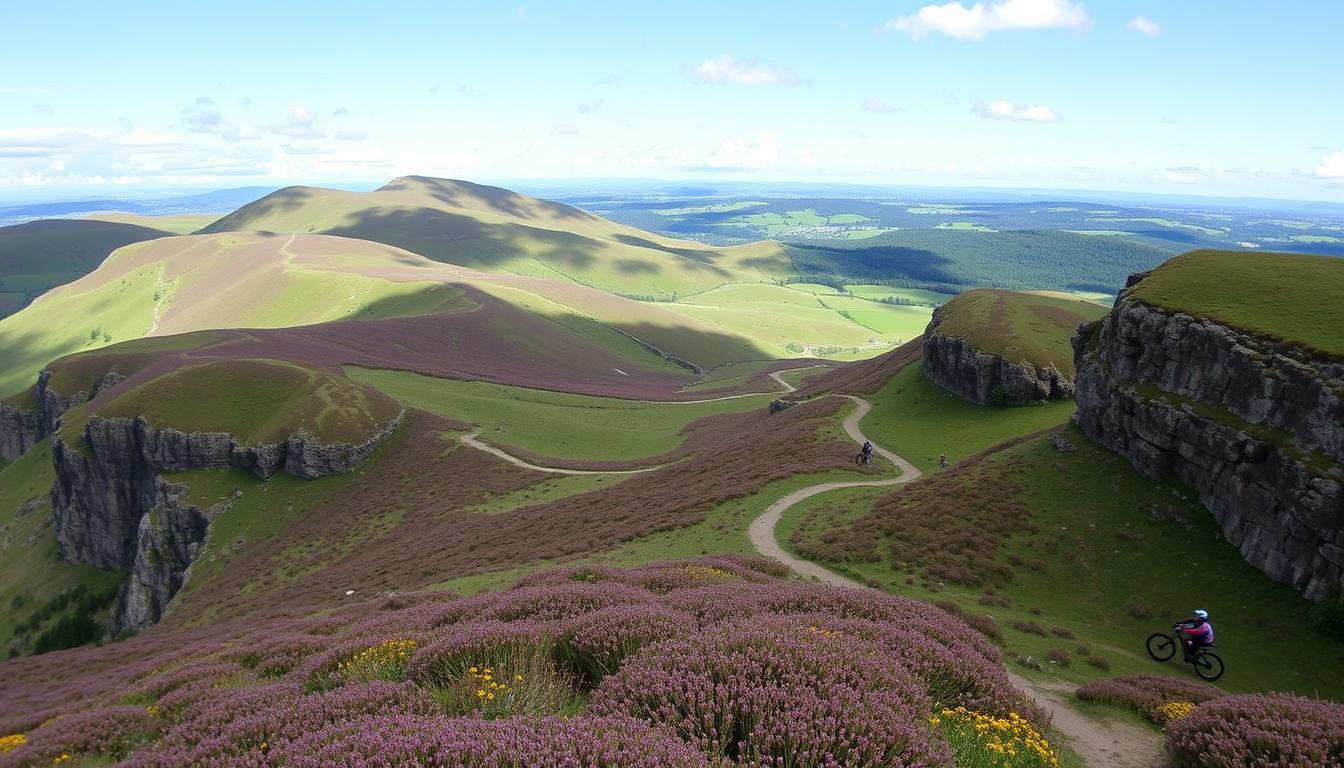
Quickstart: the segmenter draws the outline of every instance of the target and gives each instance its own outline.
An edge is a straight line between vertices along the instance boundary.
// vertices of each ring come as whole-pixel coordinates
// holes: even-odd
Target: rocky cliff
[[[923,366],[925,374],[931,381],[967,399],[983,404],[1017,405],[1040,400],[1072,398],[1075,385],[1052,365],[1040,368],[1025,360],[1011,361],[1000,355],[976,349],[960,337],[945,335],[939,330],[945,305],[934,310],[933,316],[925,331],[923,343]]]
[[[37,408],[33,410],[0,402],[0,458],[9,461],[15,460],[43,438],[55,431],[61,416],[71,409],[91,399],[125,378],[116,372],[108,372],[85,391],[68,394],[57,391],[50,384],[52,373],[45,370],[39,377],[36,387]]]
[[[190,433],[154,427],[143,418],[89,416],[76,442],[68,444],[60,432],[53,436],[53,460],[57,478],[52,490],[53,516],[59,550],[66,561],[126,571],[133,575],[119,599],[114,631],[139,628],[157,620],[185,578],[185,574],[205,535],[210,515],[180,501],[181,492],[161,482],[159,475],[191,469],[241,467],[265,479],[279,471],[307,479],[353,470],[393,433],[405,414],[400,414],[362,444],[323,444],[304,431],[275,443],[243,445],[228,433]]]
[[[1112,312],[1099,322],[1083,326],[1075,339],[1077,423],[1091,438],[1126,456],[1142,474],[1156,480],[1176,480],[1190,486],[1214,515],[1224,535],[1254,567],[1315,599],[1344,583],[1344,361],[1324,357],[1202,319],[1158,309],[1123,294]]]

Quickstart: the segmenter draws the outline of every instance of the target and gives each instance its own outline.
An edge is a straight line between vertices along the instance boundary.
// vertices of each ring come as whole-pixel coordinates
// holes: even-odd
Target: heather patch
[[[1155,723],[1164,724],[1190,713],[1188,708],[1225,696],[1224,692],[1214,686],[1193,680],[1146,674],[1097,679],[1079,688],[1075,694],[1082,700],[1126,707],[1137,711]]]
[[[1225,768],[1235,766],[1264,768],[1340,768],[1344,765],[1344,704],[1284,694],[1249,694],[1228,696],[1197,706],[1188,715],[1172,721],[1167,730],[1167,746],[1181,768]]]
[[[780,580],[778,567],[751,558],[713,557],[628,568],[562,568],[528,577],[507,590],[459,599],[447,593],[373,597],[322,618],[236,624],[187,644],[145,642],[152,656],[106,670],[90,697],[54,704],[59,686],[27,681],[12,689],[38,713],[6,721],[0,766],[110,763],[136,768],[331,765],[566,766],[949,766],[972,747],[930,721],[944,711],[1010,724],[1031,738],[1004,733],[992,744],[1034,745],[1046,721],[1008,682],[997,648],[955,615],[930,604],[904,598]]]

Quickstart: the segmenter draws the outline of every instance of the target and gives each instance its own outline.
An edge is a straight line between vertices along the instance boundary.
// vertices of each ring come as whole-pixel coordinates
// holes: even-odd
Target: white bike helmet
[[[1201,609],[1196,609],[1193,613],[1193,615],[1201,619],[1208,619],[1208,611]]]

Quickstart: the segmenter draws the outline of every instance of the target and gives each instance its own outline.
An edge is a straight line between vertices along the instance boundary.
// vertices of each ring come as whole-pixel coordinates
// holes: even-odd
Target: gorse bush
[[[1076,694],[1081,700],[1121,706],[1136,710],[1152,721],[1161,724],[1173,719],[1172,715],[1179,710],[1171,708],[1171,704],[1198,705],[1226,695],[1220,689],[1199,681],[1155,675],[1142,674],[1122,677],[1097,679],[1079,688]]]
[[[120,763],[128,768],[361,765],[412,765],[469,767],[624,766],[922,766],[950,768],[961,753],[1024,749],[1010,768],[1028,768],[1046,718],[1010,685],[997,647],[950,612],[915,600],[781,580],[779,566],[748,558],[708,558],[633,568],[571,567],[535,574],[504,591],[457,599],[442,593],[402,594],[356,604],[325,618],[272,621],[109,669],[114,682],[82,699],[44,701],[22,688],[13,689],[30,711],[0,713],[0,767]],[[972,743],[965,734],[931,725],[929,718],[946,711],[1013,726]]]

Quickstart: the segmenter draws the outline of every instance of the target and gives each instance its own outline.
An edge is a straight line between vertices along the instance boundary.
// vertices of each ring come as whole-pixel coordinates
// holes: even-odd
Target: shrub
[[[1051,634],[1066,640],[1075,640],[1077,635],[1071,630],[1064,627],[1053,627],[1049,630]]]
[[[441,768],[495,768],[522,764],[531,768],[701,768],[707,765],[705,756],[688,744],[668,734],[628,718],[520,719],[493,721],[398,715],[363,718],[323,728],[282,741],[276,751],[283,764],[291,768],[325,768],[336,764],[356,768],[395,765],[423,765]]]
[[[1083,660],[1089,665],[1095,668],[1105,671],[1109,671],[1112,667],[1107,660],[1101,657],[1093,656],[1088,656]]]
[[[590,701],[589,710],[598,715],[626,715],[666,726],[708,755],[739,764],[781,764],[797,766],[951,763],[946,744],[934,743],[922,723],[930,707],[921,682],[895,662],[883,648],[825,627],[804,627],[785,622],[752,622],[667,641],[648,648],[602,682]]]
[[[1079,688],[1076,694],[1082,700],[1116,705],[1134,709],[1156,723],[1166,722],[1166,716],[1161,712],[1161,707],[1172,702],[1185,702],[1198,705],[1221,697],[1225,694],[1215,687],[1198,681],[1154,675],[1144,675],[1097,679]],[[1100,668],[1106,668],[1095,663],[1089,658],[1089,663]]]
[[[1209,768],[1229,766],[1269,766],[1287,768],[1305,767],[1338,768],[1344,765],[1344,704],[1283,694],[1230,695],[1197,706],[1192,713],[1171,723],[1167,730],[1167,746],[1182,768]]]
[[[120,760],[138,745],[159,735],[164,724],[153,709],[140,706],[112,706],[69,715],[55,719],[20,737],[22,741],[0,759],[0,764],[7,766],[46,766],[85,757]]]
[[[1126,610],[1134,619],[1146,619],[1150,617],[1152,612],[1150,607],[1136,598],[1131,598],[1125,605]]]
[[[1007,622],[1008,626],[1021,632],[1040,636],[1044,637],[1048,635],[1045,628],[1037,622],[1029,620],[1014,619]]]
[[[1049,649],[1046,653],[1046,660],[1063,667],[1069,666],[1071,660],[1069,654],[1065,651],[1061,649]]]

